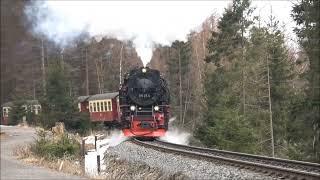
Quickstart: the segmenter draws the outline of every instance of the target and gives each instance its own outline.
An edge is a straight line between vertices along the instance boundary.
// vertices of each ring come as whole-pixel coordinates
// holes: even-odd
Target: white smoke
[[[132,40],[140,57],[145,65],[150,61],[154,43],[165,45],[169,45],[173,40],[185,40],[188,33],[192,30],[200,30],[199,27],[204,20],[214,12],[221,15],[225,8],[232,2],[231,0],[219,1],[54,1],[50,0],[48,1],[35,1],[30,5],[25,8],[25,13],[32,25],[32,31],[37,35],[44,35],[61,46],[68,45],[72,39],[76,37],[83,31],[88,31],[91,37],[99,35],[102,36],[110,36],[122,40]],[[273,7],[273,13],[280,22],[285,22],[288,32],[289,37],[295,37],[292,31],[294,24],[290,15],[292,3],[289,1],[253,1],[252,5],[258,9],[253,14],[262,17],[262,22],[267,22],[270,15],[270,8]]]
[[[160,136],[160,140],[172,143],[179,144],[188,145],[189,143],[189,139],[191,135],[191,134],[178,129],[178,128],[172,126],[172,124],[176,119],[176,117],[174,117],[169,119],[169,129],[166,133],[165,136],[161,137]]]
[[[105,147],[107,149],[109,147],[113,147],[118,145],[127,140],[128,140],[128,137],[124,136],[125,135],[121,132],[123,131],[115,130],[111,132],[109,136],[108,136],[102,140],[99,141],[99,143],[101,147]]]
[[[68,44],[83,31],[87,31],[91,37],[98,36],[107,36],[116,38],[120,40],[132,40],[145,66],[151,59],[154,44],[170,45],[173,40],[186,40],[186,35],[193,29],[197,27],[217,8],[222,10],[228,2],[192,1],[132,1],[36,1],[25,8],[25,13],[30,22],[32,22],[32,31],[37,35],[45,36],[59,45],[64,46]]]
[[[100,155],[100,159],[101,169],[102,171],[106,169],[106,165],[104,163],[104,159],[105,155],[108,150],[109,147],[113,147],[118,145],[127,140],[128,138],[124,136],[123,132],[118,130],[114,130],[108,136],[101,140],[97,140],[96,144],[97,150],[93,149],[89,150],[85,156],[85,167],[86,175],[87,175],[93,178],[97,178],[98,173],[97,168],[97,155]],[[96,136],[89,136],[84,138],[86,144],[95,144],[95,137]],[[100,137],[104,135],[102,134],[98,135],[95,135],[98,137]]]

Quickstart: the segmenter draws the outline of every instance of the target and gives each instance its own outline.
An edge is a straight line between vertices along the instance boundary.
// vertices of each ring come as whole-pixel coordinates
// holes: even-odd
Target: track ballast
[[[196,158],[200,158],[209,161],[213,161],[225,164],[247,169],[266,174],[277,178],[288,179],[320,179],[320,164],[298,161],[276,158],[255,155],[235,152],[219,150],[215,149],[202,148],[191,146],[181,145],[157,140],[153,142],[147,142],[141,141],[134,139],[132,142],[136,144],[141,145],[145,147],[154,149],[160,151],[168,152],[191,157]]]

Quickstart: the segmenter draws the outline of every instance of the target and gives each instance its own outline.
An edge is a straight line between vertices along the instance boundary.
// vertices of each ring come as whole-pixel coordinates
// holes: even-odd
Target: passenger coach
[[[23,105],[22,106],[26,112],[28,111],[32,112],[36,115],[40,115],[39,114],[41,111],[41,106],[38,100],[25,100]],[[7,125],[9,122],[9,117],[10,111],[12,107],[14,104],[14,102],[8,102],[1,105],[2,109],[1,122],[2,125]]]
[[[84,112],[89,112],[91,121],[94,122],[104,122],[106,125],[111,124],[118,124],[119,120],[118,99],[118,92],[114,93],[109,93],[99,94],[88,96],[82,96],[78,97],[78,103],[79,111]]]

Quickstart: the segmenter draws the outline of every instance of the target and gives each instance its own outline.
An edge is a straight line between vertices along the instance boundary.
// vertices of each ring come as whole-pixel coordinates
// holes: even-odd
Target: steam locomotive
[[[152,138],[164,136],[168,128],[169,114],[169,107],[170,95],[166,81],[161,76],[159,71],[157,70],[146,67],[141,67],[132,70],[124,76],[124,81],[119,90],[120,123],[125,136],[134,137],[147,137]]]

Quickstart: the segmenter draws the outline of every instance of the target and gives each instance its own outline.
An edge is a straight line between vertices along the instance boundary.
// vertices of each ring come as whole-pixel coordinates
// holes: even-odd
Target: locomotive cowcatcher
[[[119,90],[120,120],[122,130],[125,136],[134,137],[143,137],[154,138],[164,136],[168,128],[169,114],[169,107],[170,95],[166,81],[160,76],[160,72],[157,70],[151,69],[147,67],[140,67],[130,71],[130,73],[125,75],[123,84],[121,85]]]

